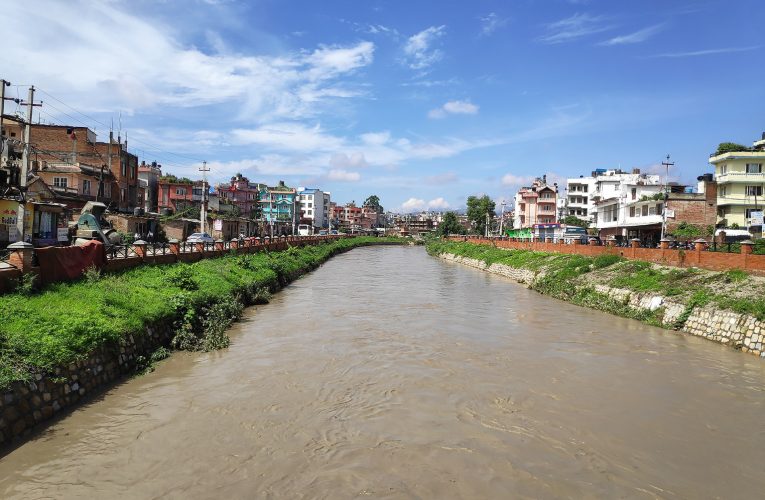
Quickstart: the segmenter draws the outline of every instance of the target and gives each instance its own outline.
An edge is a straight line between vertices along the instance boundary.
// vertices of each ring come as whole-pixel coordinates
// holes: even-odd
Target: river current
[[[430,257],[419,247],[368,247],[342,254],[274,296],[271,304],[254,307],[230,330],[231,348],[213,353],[175,353],[149,374],[122,382],[0,459],[0,498],[17,498],[459,498],[762,498],[765,482],[765,362],[705,340],[684,336],[544,297],[506,279]]]

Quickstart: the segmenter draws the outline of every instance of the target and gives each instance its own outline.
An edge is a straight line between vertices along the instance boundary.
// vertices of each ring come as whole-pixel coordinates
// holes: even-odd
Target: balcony
[[[735,182],[740,183],[761,184],[765,183],[765,173],[757,173],[735,172],[727,172],[729,173],[715,175],[716,179],[719,184]]]

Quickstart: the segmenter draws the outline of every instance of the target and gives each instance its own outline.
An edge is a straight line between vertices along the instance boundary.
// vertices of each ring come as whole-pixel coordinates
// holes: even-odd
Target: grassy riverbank
[[[207,259],[191,264],[144,266],[113,274],[88,273],[80,282],[55,284],[38,293],[28,294],[17,293],[0,297],[0,388],[7,387],[12,381],[28,379],[35,372],[50,370],[85,356],[99,346],[116,342],[126,335],[141,335],[146,325],[163,321],[175,321],[176,333],[173,347],[191,350],[207,350],[228,346],[228,338],[224,332],[231,322],[239,317],[245,305],[267,301],[271,292],[304,273],[313,269],[333,255],[358,246],[398,242],[402,240],[388,238],[359,237],[339,240],[317,246],[295,247],[279,252],[230,255],[214,259]]]
[[[488,266],[495,264],[531,271],[535,277],[529,285],[533,289],[550,296],[585,306],[636,319],[667,328],[680,328],[694,308],[708,305],[765,320],[765,279],[753,276],[738,270],[715,272],[691,268],[674,268],[638,261],[630,261],[615,255],[592,257],[495,248],[491,246],[432,239],[426,247],[431,255],[450,254],[483,262]],[[671,324],[663,324],[661,320],[663,310],[638,310],[602,291],[603,286],[637,293],[658,295],[685,306],[683,314]]]

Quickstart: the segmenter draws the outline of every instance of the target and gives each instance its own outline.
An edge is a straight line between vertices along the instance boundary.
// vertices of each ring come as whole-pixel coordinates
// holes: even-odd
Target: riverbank
[[[0,445],[26,433],[37,424],[91,396],[100,389],[124,376],[145,368],[168,353],[167,348],[190,350],[210,350],[228,346],[225,329],[239,317],[245,306],[269,300],[269,295],[339,253],[361,246],[383,244],[400,244],[402,239],[361,237],[344,239],[313,246],[292,247],[285,251],[232,255],[186,264],[144,266],[106,275],[91,271],[80,282],[55,284],[37,293],[27,291],[3,296],[0,317]]]
[[[765,291],[765,279],[736,270],[721,272],[706,271],[694,268],[675,268],[638,261],[628,261],[616,255],[603,255],[595,257],[503,249],[461,242],[435,240],[428,243],[427,250],[432,255],[508,277],[540,293],[576,304],[712,340],[761,357],[765,357],[765,302],[762,298]]]

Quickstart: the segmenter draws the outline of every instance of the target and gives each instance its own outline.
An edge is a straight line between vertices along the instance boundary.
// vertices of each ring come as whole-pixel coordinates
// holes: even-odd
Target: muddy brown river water
[[[375,247],[358,249],[337,257],[276,295],[270,304],[248,310],[243,321],[231,329],[232,346],[227,350],[206,354],[176,353],[150,374],[123,382],[0,459],[0,498],[377,498],[762,498],[765,493],[765,362],[718,345],[549,299],[505,279],[427,256],[422,248]]]

